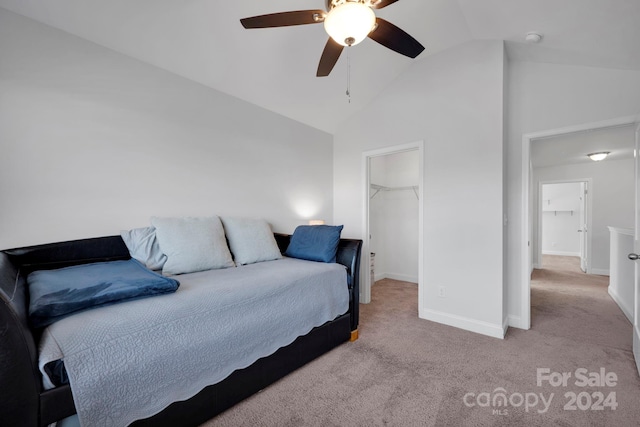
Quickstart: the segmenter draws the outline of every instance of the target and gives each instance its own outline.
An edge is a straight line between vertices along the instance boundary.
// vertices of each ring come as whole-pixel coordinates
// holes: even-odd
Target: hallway
[[[531,293],[532,309],[531,314],[532,328],[542,332],[575,340],[590,342],[625,350],[632,351],[632,326],[623,313],[607,292],[610,277],[606,276],[584,274],[580,269],[580,259],[575,257],[543,255],[543,268],[534,270],[531,282]]]

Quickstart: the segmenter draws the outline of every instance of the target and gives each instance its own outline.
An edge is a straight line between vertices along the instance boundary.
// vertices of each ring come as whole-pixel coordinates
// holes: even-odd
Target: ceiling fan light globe
[[[362,3],[351,2],[347,2],[331,9],[325,18],[324,23],[325,30],[334,41],[344,46],[352,46],[357,44],[364,40],[374,27],[376,20],[375,14],[370,7]]]

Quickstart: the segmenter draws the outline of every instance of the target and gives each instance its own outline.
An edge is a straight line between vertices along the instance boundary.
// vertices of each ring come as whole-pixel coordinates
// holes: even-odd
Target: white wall
[[[47,26],[0,9],[0,249],[69,239],[116,234],[122,229],[147,225],[150,216],[231,214],[267,218],[277,231],[292,232],[295,226],[313,217],[332,222],[333,208],[332,139],[330,135]]]
[[[542,184],[542,242],[535,241],[536,245],[541,242],[542,254],[572,256],[580,256],[580,235],[578,231],[581,226],[580,222],[581,200],[581,183]],[[541,260],[537,260],[536,266],[541,264]]]
[[[424,280],[419,308],[421,317],[493,336],[503,336],[503,226],[502,222],[503,208],[503,93],[504,55],[503,42],[477,40],[418,61],[392,84],[370,105],[341,126],[334,138],[334,217],[337,222],[344,223],[354,237],[363,237],[363,152],[421,140],[425,141],[424,168],[424,259]],[[445,287],[446,298],[437,297],[439,286]]]
[[[547,167],[534,169],[533,178],[535,183],[533,196],[534,206],[534,212],[537,213],[537,183],[547,181],[592,179],[592,187],[589,191],[592,206],[591,249],[591,271],[595,274],[609,274],[610,240],[608,226],[627,228],[633,228],[634,222],[634,206],[635,194],[634,163],[633,159],[617,160],[607,160],[596,162]],[[533,215],[534,232],[533,236],[537,236],[537,214]],[[540,264],[540,260],[536,259],[537,247],[534,245],[534,264]]]
[[[389,191],[379,191],[370,201],[370,228],[371,232],[370,251],[376,253],[375,260],[375,280],[388,278],[418,283],[418,255],[419,201],[415,192],[411,189]],[[375,157],[371,159],[371,182],[389,188],[403,188],[419,185],[419,165],[418,150],[404,152]]]
[[[516,326],[523,325],[521,301],[523,269],[528,268],[521,263],[523,249],[527,245],[522,240],[522,188],[522,139],[524,134],[579,125],[633,115],[640,113],[640,71],[623,70],[513,61],[509,68],[508,135],[507,147],[508,169],[508,264],[507,275],[510,324]]]

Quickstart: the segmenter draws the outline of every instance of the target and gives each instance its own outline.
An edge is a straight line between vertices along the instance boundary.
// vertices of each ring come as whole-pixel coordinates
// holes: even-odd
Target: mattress
[[[339,264],[330,264],[286,258],[239,267],[179,275],[181,285],[176,293],[89,310],[58,321],[45,329],[41,340],[39,365],[46,387],[54,387],[43,367],[51,361],[63,360],[68,376],[81,425],[102,426],[120,426],[154,415],[175,401],[188,399],[207,386],[221,381],[235,370],[245,368],[260,358],[267,356],[317,327],[347,312],[349,303],[346,268]]]

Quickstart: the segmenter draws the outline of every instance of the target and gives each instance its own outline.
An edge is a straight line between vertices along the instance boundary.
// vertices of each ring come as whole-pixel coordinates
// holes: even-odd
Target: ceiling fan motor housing
[[[357,3],[362,3],[368,6],[372,7],[380,3],[381,0],[326,0],[326,10],[329,11],[334,7],[348,2]]]
[[[330,36],[338,43],[344,46],[352,46],[357,44],[364,40],[374,27],[376,22],[376,17],[374,12],[365,2],[357,1],[343,1],[331,8],[325,18],[324,23],[325,29]]]

